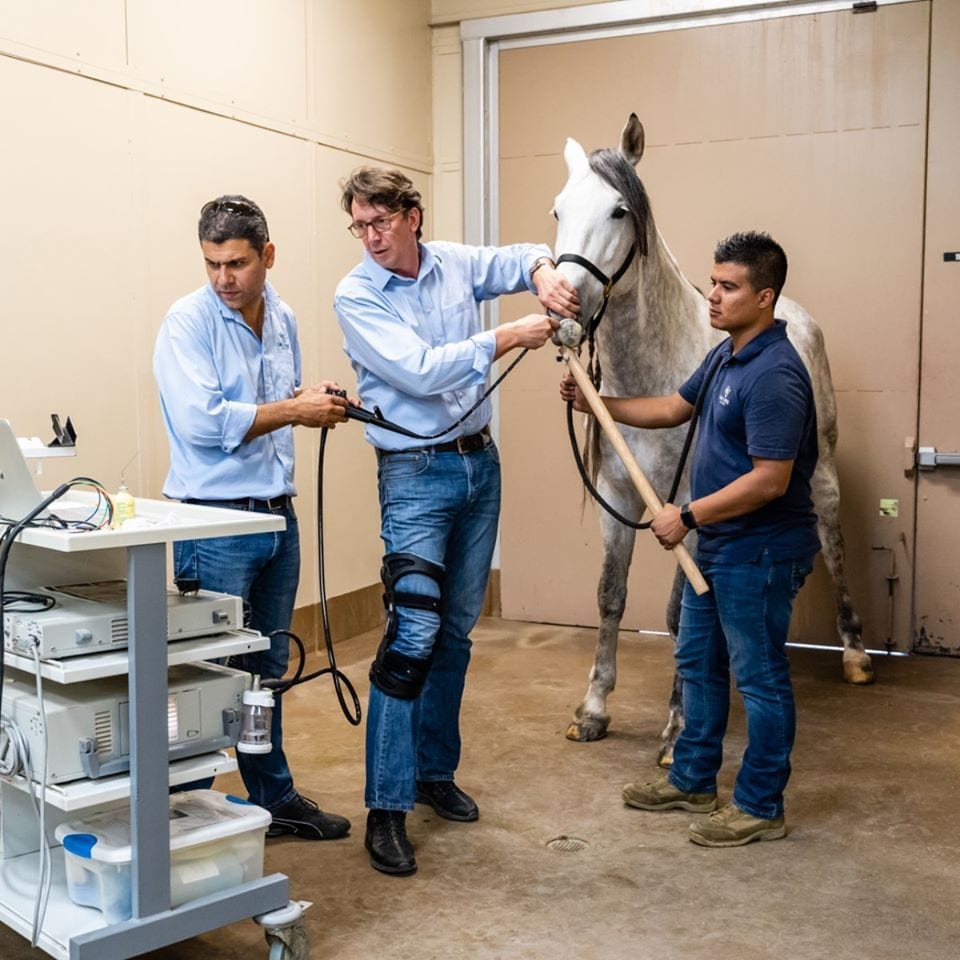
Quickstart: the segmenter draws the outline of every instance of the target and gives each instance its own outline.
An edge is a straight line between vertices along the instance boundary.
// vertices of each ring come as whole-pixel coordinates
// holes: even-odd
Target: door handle
[[[916,466],[923,471],[929,471],[941,466],[960,466],[960,453],[939,453],[935,447],[929,446],[920,446],[917,451]]]

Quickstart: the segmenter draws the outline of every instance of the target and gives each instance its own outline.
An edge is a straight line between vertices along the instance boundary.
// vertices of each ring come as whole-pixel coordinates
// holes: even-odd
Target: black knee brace
[[[371,667],[369,676],[370,682],[384,693],[398,699],[415,699],[419,694],[425,681],[431,658],[418,659],[393,651],[391,647],[397,632],[396,607],[403,607],[426,610],[441,614],[444,571],[441,566],[410,553],[393,553],[385,556],[381,570],[381,578],[385,587],[383,598],[386,614],[385,634]],[[395,583],[403,577],[412,574],[424,574],[437,582],[441,592],[441,598],[394,590]]]

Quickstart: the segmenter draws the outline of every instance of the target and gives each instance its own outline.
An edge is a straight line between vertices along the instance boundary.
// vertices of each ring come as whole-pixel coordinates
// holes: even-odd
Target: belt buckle
[[[462,456],[470,452],[470,448],[465,441],[471,439],[467,436],[460,436],[455,439],[458,454]]]

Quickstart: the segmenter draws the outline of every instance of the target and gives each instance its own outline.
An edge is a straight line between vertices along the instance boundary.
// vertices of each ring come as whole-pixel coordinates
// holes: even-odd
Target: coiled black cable
[[[355,726],[360,724],[362,717],[360,701],[352,682],[337,667],[330,626],[326,589],[323,513],[323,471],[328,428],[322,428],[317,473],[318,581],[319,585],[321,616],[325,647],[329,666],[303,676],[306,654],[302,640],[290,630],[279,630],[271,632],[270,637],[286,636],[297,645],[299,657],[297,667],[292,677],[261,680],[261,687],[280,695],[297,685],[330,673],[341,710],[349,723]],[[352,700],[352,713],[349,708],[343,690],[345,686]]]

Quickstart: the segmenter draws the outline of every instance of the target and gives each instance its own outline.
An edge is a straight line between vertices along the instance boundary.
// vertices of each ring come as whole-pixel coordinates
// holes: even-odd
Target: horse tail
[[[590,478],[591,483],[596,487],[601,463],[600,430],[594,417],[589,417],[586,427],[586,432],[583,450],[583,458],[587,474]]]

